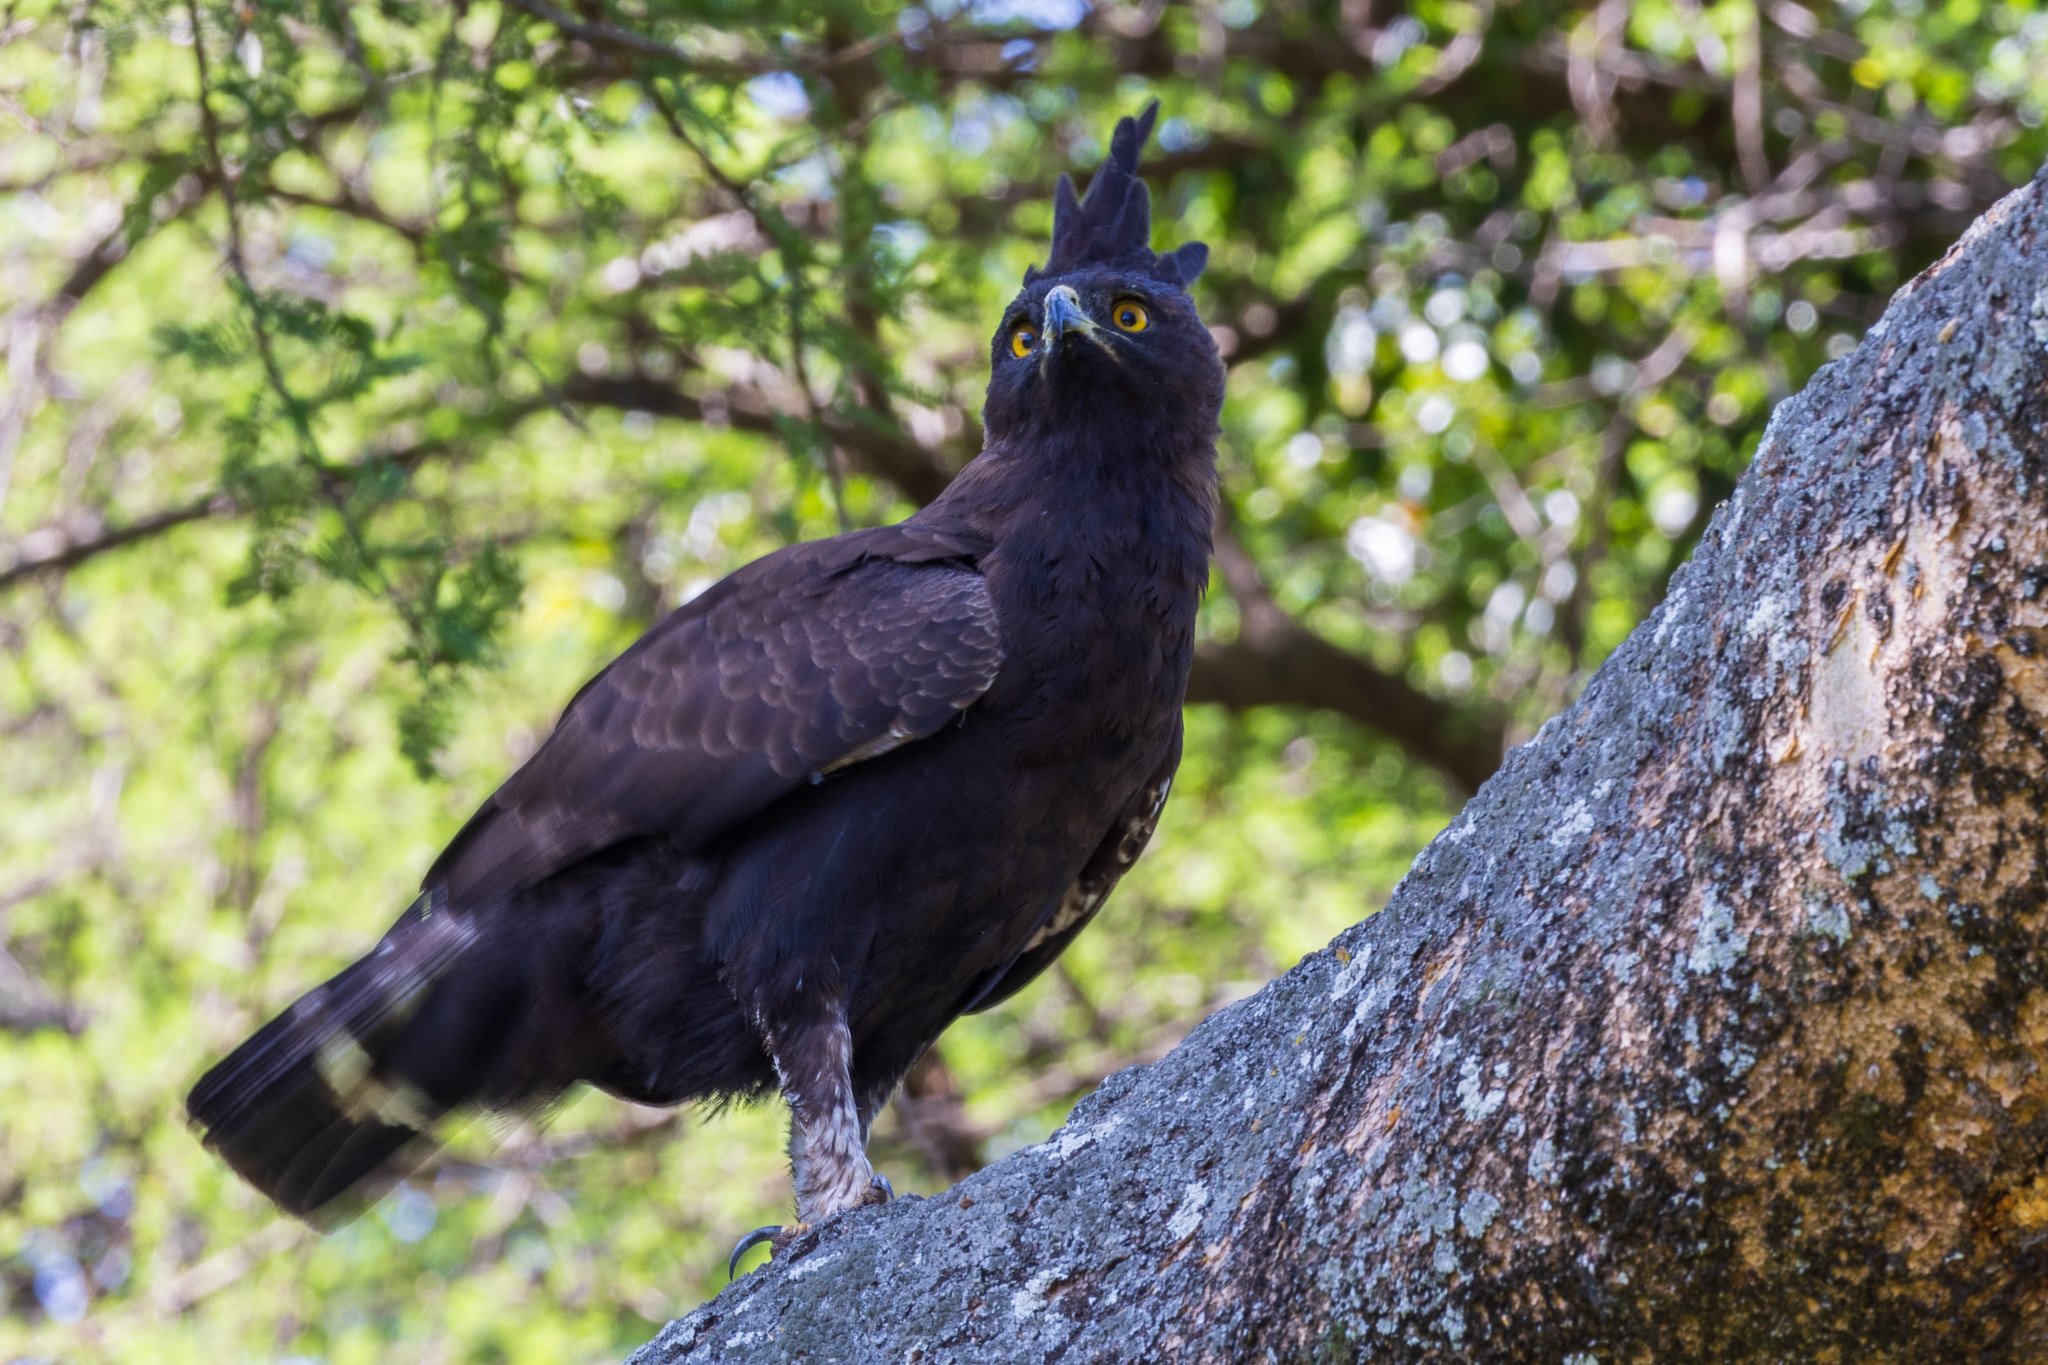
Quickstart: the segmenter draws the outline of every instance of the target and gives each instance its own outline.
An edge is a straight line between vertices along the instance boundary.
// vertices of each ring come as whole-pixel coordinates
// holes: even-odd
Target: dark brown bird
[[[932,505],[902,523],[790,547],[750,564],[667,617],[582,689],[543,746],[483,805],[426,873],[422,893],[370,954],[307,994],[204,1076],[187,1104],[207,1143],[285,1211],[324,1225],[350,1212],[416,1161],[437,1121],[459,1108],[530,1109],[580,1081],[645,1104],[759,1095],[778,1085],[791,1107],[798,1228],[888,1194],[864,1155],[870,1121],[912,1063],[956,1017],[1007,999],[1045,968],[1086,924],[1147,842],[1176,770],[1197,603],[1207,578],[1223,370],[1187,290],[1207,258],[1199,242],[1155,255],[1138,160],[1157,106],[1121,123],[1084,200],[1060,177],[1049,261],[1030,271],[993,337],[984,450]]]

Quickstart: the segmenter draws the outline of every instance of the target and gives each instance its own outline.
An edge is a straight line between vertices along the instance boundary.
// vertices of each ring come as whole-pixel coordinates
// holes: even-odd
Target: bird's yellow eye
[[[1142,332],[1149,326],[1149,317],[1145,308],[1134,299],[1125,298],[1117,301],[1112,308],[1112,320],[1118,329],[1128,332]]]
[[[1010,348],[1014,356],[1021,358],[1028,357],[1037,347],[1040,339],[1038,330],[1028,324],[1021,324],[1012,331],[1010,339]]]

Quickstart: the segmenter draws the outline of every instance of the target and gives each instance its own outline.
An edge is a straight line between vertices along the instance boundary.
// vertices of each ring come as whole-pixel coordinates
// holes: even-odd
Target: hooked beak
[[[1043,333],[1049,350],[1069,331],[1081,334],[1093,333],[1098,326],[1083,312],[1077,292],[1069,285],[1058,285],[1048,292],[1045,299],[1043,313]]]

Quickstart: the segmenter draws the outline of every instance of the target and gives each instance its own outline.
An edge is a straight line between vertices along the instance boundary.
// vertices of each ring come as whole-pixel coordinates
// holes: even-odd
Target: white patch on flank
[[[1092,914],[1104,899],[1104,892],[1083,890],[1078,883],[1066,893],[1054,913],[1026,944],[1024,951],[1028,952],[1050,939],[1062,933],[1079,921]]]

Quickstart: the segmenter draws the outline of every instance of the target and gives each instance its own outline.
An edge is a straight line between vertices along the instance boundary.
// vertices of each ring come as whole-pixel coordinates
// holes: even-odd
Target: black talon
[[[739,1260],[752,1248],[764,1242],[771,1242],[785,1230],[782,1225],[764,1225],[753,1230],[742,1237],[732,1250],[728,1264],[728,1281],[734,1278]]]
[[[733,1248],[728,1261],[728,1281],[734,1278],[739,1260],[752,1248],[766,1242],[771,1245],[771,1254],[779,1255],[800,1236],[811,1231],[810,1224],[800,1222],[792,1225],[763,1225],[744,1235]],[[877,1173],[872,1175],[869,1187],[869,1197],[862,1200],[862,1204],[871,1205],[893,1201],[896,1197],[892,1184],[887,1177]]]

